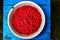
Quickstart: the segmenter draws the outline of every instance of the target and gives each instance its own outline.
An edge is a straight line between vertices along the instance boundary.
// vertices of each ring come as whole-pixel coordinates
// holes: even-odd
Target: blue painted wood
[[[51,15],[50,10],[50,6],[41,6],[41,7],[45,14],[46,19],[50,19],[50,13]]]
[[[38,4],[43,5],[50,5],[50,0],[27,0],[28,1],[32,1]],[[4,1],[4,5],[14,5],[19,2],[24,1],[26,0],[5,0]]]
[[[51,22],[49,18],[48,20],[46,19],[45,27],[44,27],[43,31],[46,32],[51,32]]]

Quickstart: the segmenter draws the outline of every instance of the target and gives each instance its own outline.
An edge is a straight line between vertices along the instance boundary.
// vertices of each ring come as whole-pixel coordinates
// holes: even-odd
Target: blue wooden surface
[[[43,10],[46,17],[46,23],[44,28],[42,32],[40,33],[42,34],[40,34],[36,37],[29,40],[50,40],[50,32],[51,34],[50,27],[50,22],[51,24],[50,19],[50,15],[51,17],[50,12],[50,0],[30,0],[40,5]],[[17,37],[12,33],[11,32],[8,27],[7,22],[7,18],[9,10],[14,6],[12,5],[14,5],[19,2],[23,0],[4,0],[3,15],[3,40],[25,40]],[[47,1],[47,2],[46,3],[46,1]]]
[[[26,1],[31,1],[41,5],[50,5],[50,0],[28,0]],[[14,5],[19,2],[23,1],[25,0],[4,0],[4,5]]]

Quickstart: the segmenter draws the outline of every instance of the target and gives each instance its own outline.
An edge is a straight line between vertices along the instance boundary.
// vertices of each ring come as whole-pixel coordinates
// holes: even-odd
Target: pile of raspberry
[[[24,35],[30,35],[38,31],[39,28],[41,24],[42,19],[41,18],[41,14],[40,13],[35,7],[27,5],[23,5],[25,6],[18,7],[13,13],[11,20],[11,22],[13,26],[12,26],[16,32],[17,32]]]

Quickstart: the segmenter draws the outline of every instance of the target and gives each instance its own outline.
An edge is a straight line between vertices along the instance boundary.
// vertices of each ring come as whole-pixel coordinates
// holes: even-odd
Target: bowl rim
[[[33,35],[25,37],[19,35],[14,32],[10,26],[10,22],[9,21],[11,13],[14,9],[12,7],[10,10],[8,14],[8,16],[7,21],[8,19],[7,23],[8,21],[8,26],[11,32],[16,36],[23,39],[30,39],[35,37],[41,33],[45,25],[45,16],[43,11],[40,6],[35,3],[31,1],[23,1],[21,2],[20,2],[13,6],[15,8],[20,5],[23,4],[27,3],[30,4],[35,5],[40,13],[42,17],[42,20],[39,30]]]

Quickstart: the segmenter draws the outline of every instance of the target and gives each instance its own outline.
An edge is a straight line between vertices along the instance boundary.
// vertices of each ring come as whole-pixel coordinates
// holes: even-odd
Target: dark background
[[[60,40],[60,0],[51,0],[51,39],[54,40]],[[2,5],[3,7],[2,3],[3,4],[2,0],[0,0],[0,40],[2,40],[2,36],[3,32],[2,34],[3,30],[2,32],[3,26],[3,22],[2,24],[3,18],[3,9]]]
[[[3,9],[2,5],[3,7],[3,2],[2,1],[4,0],[0,0],[0,40],[2,40],[2,31],[3,27],[2,29],[3,25],[2,21],[3,13]]]
[[[52,8],[51,13],[51,25],[52,23],[51,28],[51,32],[52,30],[51,34],[52,34],[51,38],[54,40],[60,40],[60,0],[52,0],[51,10]]]

